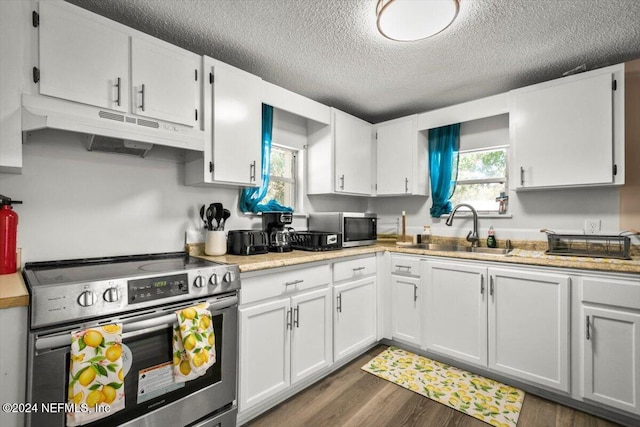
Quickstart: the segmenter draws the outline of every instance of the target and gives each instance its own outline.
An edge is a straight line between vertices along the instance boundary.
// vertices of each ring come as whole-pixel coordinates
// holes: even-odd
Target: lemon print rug
[[[449,365],[426,358],[404,350],[391,346],[360,369],[415,392],[494,426],[505,427],[516,427],[525,393],[521,390]]]

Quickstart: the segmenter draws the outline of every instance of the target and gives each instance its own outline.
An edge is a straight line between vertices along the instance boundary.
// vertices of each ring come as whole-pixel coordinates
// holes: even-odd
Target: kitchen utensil
[[[223,217],[221,226],[221,230],[225,230],[224,229],[226,223],[226,221],[231,215],[231,213],[227,208],[223,209]]]
[[[200,216],[204,223],[204,226],[207,230],[208,228],[208,224],[206,216],[206,206],[204,205],[202,205],[200,209]]]
[[[215,218],[216,214],[216,208],[213,203],[208,206],[206,213],[207,221],[208,224],[207,229],[211,231],[214,230],[213,225],[213,219]]]
[[[219,230],[220,228],[220,223],[223,217],[223,213],[224,209],[222,204],[220,203],[213,203],[214,209],[215,207],[214,215],[213,215],[216,221],[216,225],[215,230]]]

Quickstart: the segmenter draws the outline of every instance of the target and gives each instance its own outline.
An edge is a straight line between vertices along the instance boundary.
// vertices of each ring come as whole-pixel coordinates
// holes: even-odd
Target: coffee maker
[[[289,227],[293,219],[293,214],[290,212],[271,211],[262,213],[262,219],[263,231],[266,232],[269,239],[269,251],[274,252],[287,252],[292,251],[291,242],[292,244],[292,234],[293,228]]]

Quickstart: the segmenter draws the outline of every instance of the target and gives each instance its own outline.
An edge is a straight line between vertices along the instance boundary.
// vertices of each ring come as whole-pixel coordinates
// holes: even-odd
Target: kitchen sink
[[[414,244],[416,245],[405,246],[408,248],[420,249],[436,251],[453,252],[469,252],[486,254],[505,255],[509,253],[510,249],[500,248],[474,247],[458,245],[436,244]]]

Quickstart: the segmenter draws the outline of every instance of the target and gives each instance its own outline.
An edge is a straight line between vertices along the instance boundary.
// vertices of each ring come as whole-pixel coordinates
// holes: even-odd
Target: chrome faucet
[[[447,226],[452,226],[453,219],[455,214],[460,207],[466,207],[470,209],[473,215],[473,230],[468,233],[466,240],[472,243],[472,247],[477,247],[479,243],[478,228],[478,217],[477,212],[472,206],[468,204],[462,203],[455,206],[445,222]]]

